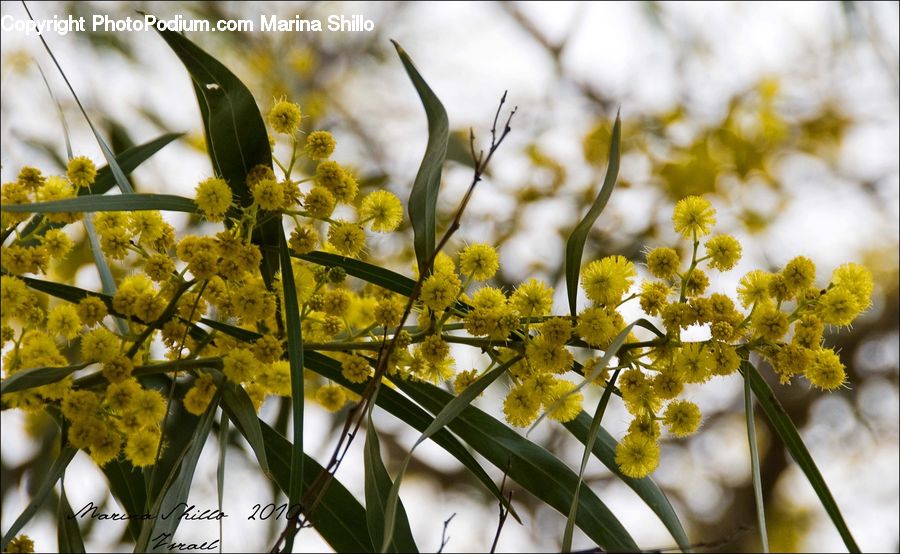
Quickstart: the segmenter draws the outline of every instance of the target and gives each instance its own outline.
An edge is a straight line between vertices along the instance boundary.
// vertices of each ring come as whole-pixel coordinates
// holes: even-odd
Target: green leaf
[[[454,435],[444,428],[430,434],[431,440],[440,446],[460,462],[480,481],[493,496],[503,503],[513,517],[521,523],[520,517],[491,478],[471,454]],[[390,388],[381,387],[376,398],[376,405],[393,415],[413,428],[423,432],[434,422],[433,417],[403,396]],[[306,364],[309,369],[360,394],[364,392],[365,384],[352,383],[343,377],[339,362],[318,352],[306,351]]]
[[[575,520],[577,516],[578,502],[587,464],[600,428],[601,421],[609,401],[611,392],[619,373],[620,369],[616,369],[605,388],[592,419],[579,472],[573,500],[567,519],[563,537],[562,552],[571,552]]]
[[[59,213],[82,212],[135,211],[157,210],[196,213],[198,208],[193,200],[175,195],[144,193],[135,193],[119,195],[92,195],[75,197],[66,199],[28,204],[0,205],[0,211],[26,213]]]
[[[755,420],[750,383],[749,379],[745,376],[744,382],[745,416],[747,426],[751,465],[752,480],[757,514],[758,528],[763,553],[769,553],[769,544],[767,534],[759,457],[757,437],[755,427]]]
[[[427,276],[431,269],[425,266],[433,256],[436,242],[436,221],[437,201],[441,180],[442,167],[446,157],[449,140],[449,125],[446,111],[440,101],[419,73],[406,51],[396,42],[392,41],[408,75],[412,82],[423,104],[428,122],[428,139],[424,155],[409,197],[408,210],[414,233],[414,246],[419,268],[420,275]]]
[[[384,531],[382,541],[382,551],[386,550],[388,543],[392,540],[395,529],[395,523],[398,512],[399,493],[400,485],[417,446],[437,432],[445,427],[478,397],[485,389],[514,364],[520,360],[522,356],[517,356],[485,374],[475,381],[460,394],[454,397],[436,416],[413,445],[403,463],[395,481],[391,487],[384,505]],[[378,545],[378,540],[373,536],[373,541]],[[399,512],[403,512],[400,506]]]
[[[65,446],[52,466],[32,499],[27,506],[4,535],[0,544],[0,550],[5,552],[8,544],[30,520],[35,514],[57,482],[61,477],[77,451],[74,447]]]
[[[272,156],[265,125],[257,105],[248,88],[227,68],[217,60],[185,37],[173,31],[159,31],[161,36],[180,59],[191,76],[203,119],[207,147],[215,173],[227,182],[242,207],[252,204],[252,198],[246,183],[246,176],[253,167],[260,165],[271,167]],[[269,287],[278,268],[277,246],[281,228],[280,222],[274,217],[254,230],[253,242],[259,246],[262,254],[261,270],[265,282]]]
[[[608,166],[603,185],[596,199],[588,212],[572,232],[566,244],[565,264],[566,283],[571,316],[575,316],[577,312],[576,299],[584,245],[591,228],[605,207],[612,193],[618,175],[620,156],[621,124],[620,118],[617,113],[611,140]]]
[[[182,133],[170,133],[161,136],[147,143],[127,149],[118,155],[116,159],[119,165],[126,174],[130,174],[134,169],[176,138],[182,137]],[[116,183],[108,164],[99,169],[94,183],[91,187],[79,188],[77,192],[78,196],[97,195],[105,193]],[[34,230],[38,228],[43,221],[43,216],[39,215],[30,219],[28,223],[23,229],[21,234],[24,236],[31,235]],[[53,222],[48,224],[45,230],[60,228],[66,224]],[[21,244],[27,246],[37,243],[37,236]]]
[[[350,275],[407,297],[411,295],[415,284],[414,280],[393,271],[355,259],[335,254],[319,251],[315,251],[297,257],[315,264],[327,267],[341,267]]]
[[[57,382],[65,378],[73,373],[90,365],[89,363],[84,363],[62,367],[45,367],[22,370],[12,375],[0,383],[0,394],[6,394],[16,392]]]
[[[102,249],[98,235],[94,226],[91,214],[85,214],[83,217],[83,225],[88,236],[90,248],[101,283],[103,291],[106,295],[114,296],[117,290],[115,281]],[[114,318],[117,327],[122,335],[126,335],[129,330],[127,325],[123,319],[119,318]]]
[[[94,135],[120,189],[124,193],[134,193],[133,189],[124,173],[117,163],[114,155],[106,142],[102,137],[91,120],[62,68],[43,36],[39,36],[42,43],[57,68]],[[31,19],[34,20],[26,5],[25,7],[26,11]]]
[[[299,504],[302,494],[303,456],[304,387],[303,367],[304,369],[301,315],[297,297],[292,264],[288,246],[282,231],[279,235],[279,247],[284,303],[282,307],[285,316],[287,336],[288,358],[291,380],[291,400],[293,433],[290,489],[288,495],[290,505]],[[286,540],[285,551],[290,553],[293,548],[293,534]]]
[[[184,511],[193,483],[194,472],[200,456],[208,438],[219,402],[218,393],[213,399],[204,414],[199,418],[189,417],[193,422],[193,432],[190,439],[180,450],[175,462],[171,465],[166,479],[158,492],[149,513],[160,515],[156,519],[146,520],[135,548],[135,552],[164,552],[165,544],[156,549],[150,542],[153,538],[165,533],[174,535],[181,520],[180,516]],[[156,471],[162,470],[166,465],[161,463]],[[178,447],[170,445],[170,449]],[[162,516],[173,514],[169,517]]]
[[[81,532],[76,518],[66,496],[64,485],[60,495],[57,514],[57,522],[58,552],[84,553],[85,549]]]
[[[635,492],[660,519],[672,535],[681,550],[688,553],[691,549],[691,544],[677,515],[668,499],[655,482],[649,477],[635,479],[622,474],[615,460],[615,449],[618,442],[601,426],[597,432],[597,436],[592,448],[593,455]],[[581,412],[577,418],[564,424],[566,428],[576,439],[585,444],[590,434],[591,418],[587,413]]]
[[[373,544],[381,546],[380,552],[419,552],[410,529],[407,515],[402,503],[396,494],[393,497],[393,504],[390,500],[395,487],[382,460],[380,449],[380,444],[372,417],[375,403],[370,403],[367,412],[367,425],[364,449],[364,462],[365,474],[364,485],[366,504],[367,527]],[[396,481],[399,483],[402,473]]]
[[[529,441],[506,425],[473,406],[467,406],[462,413],[448,424],[448,428],[499,469],[508,471],[509,477],[542,501],[563,514],[567,513],[572,503],[577,477],[564,463],[543,448]],[[636,551],[638,547],[627,531],[604,503],[588,488],[580,497],[577,524],[589,538],[603,548],[615,551]],[[399,382],[397,386],[415,401],[433,413],[438,413],[454,398],[451,394],[427,383]]]
[[[337,552],[375,552],[365,525],[361,524],[366,520],[366,512],[353,495],[335,478],[331,482],[314,512],[308,515],[310,521],[322,537]],[[259,424],[261,428],[271,471],[271,476],[282,491],[286,494],[290,490],[291,457],[291,444],[280,434],[260,419]],[[324,469],[316,460],[304,454],[303,473],[304,486],[309,487],[316,478]]]
[[[146,481],[142,472],[134,467],[126,460],[112,460],[103,466],[102,469],[107,478],[111,492],[127,514],[141,514],[145,513],[147,497]],[[128,520],[128,530],[133,540],[138,541],[140,537],[141,525],[141,519]]]
[[[242,387],[226,379],[220,373],[216,371],[216,382],[222,394],[222,406],[228,416],[248,442],[255,454],[260,468],[265,474],[269,476],[269,469],[264,442],[256,410],[250,398]]]
[[[769,386],[751,363],[744,361],[740,369],[745,378],[749,380],[750,386],[760,406],[793,458],[807,478],[850,552],[861,552],[848,527],[826,483],[793,423]]]

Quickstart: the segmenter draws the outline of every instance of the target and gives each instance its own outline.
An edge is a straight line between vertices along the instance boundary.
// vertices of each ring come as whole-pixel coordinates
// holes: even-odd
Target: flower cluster
[[[585,264],[579,281],[588,304],[574,316],[553,315],[553,287],[533,278],[508,291],[490,285],[500,266],[498,252],[489,244],[467,244],[455,258],[440,252],[420,280],[415,299],[348,278],[345,269],[312,263],[314,250],[365,259],[367,234],[396,231],[404,218],[400,199],[386,190],[361,191],[352,170],[332,160],[336,141],[328,131],[303,132],[300,106],[280,99],[267,116],[272,129],[287,139],[291,161],[253,167],[240,185],[213,175],[197,184],[194,197],[198,213],[215,227],[211,234],[180,236],[158,211],[98,212],[88,227],[120,276],[110,296],[89,293],[50,304],[25,274],[47,273],[51,261],[63,259],[74,245],[64,226],[83,220],[83,214],[2,212],[4,238],[0,289],[4,372],[8,377],[33,368],[69,368],[56,382],[3,394],[3,404],[33,412],[49,407],[64,418],[69,443],[88,452],[99,466],[122,457],[138,468],[154,464],[165,444],[162,429],[175,401],[191,414],[204,414],[225,382],[242,387],[258,410],[269,395],[290,396],[291,386],[281,274],[267,275],[257,231],[273,217],[288,221],[292,228],[287,242],[293,259],[280,270],[292,272],[305,349],[326,352],[340,364],[342,382],[327,381],[307,370],[307,390],[318,403],[333,412],[358,397],[346,384],[362,384],[373,378],[376,354],[388,338],[394,341],[383,375],[389,384],[407,380],[450,382],[458,394],[495,367],[507,366],[508,390],[501,408],[509,424],[526,428],[543,414],[564,423],[580,415],[586,386],[608,387],[620,395],[633,421],[616,450],[616,460],[624,475],[643,478],[657,468],[663,427],[671,436],[684,437],[697,431],[703,418],[697,405],[683,397],[687,387],[734,373],[753,351],[766,360],[784,383],[801,376],[817,389],[836,390],[847,378],[838,354],[822,345],[825,326],[847,326],[870,305],[873,282],[866,268],[850,263],[835,269],[826,288],[818,288],[813,261],[797,256],[776,273],[755,270],[742,277],[735,297],[709,292],[708,272],[733,270],[742,255],[739,241],[728,235],[711,236],[716,212],[705,198],[687,197],[675,205],[673,229],[691,244],[689,259],[678,248],[659,247],[646,254],[646,269],[652,278],[638,282],[638,267],[623,256],[613,255]],[[94,183],[98,171],[87,158],[73,158],[64,176],[44,177],[36,168],[23,168],[16,181],[2,185],[3,204],[26,204],[71,198]],[[451,345],[471,346],[486,352],[491,362],[486,369],[456,369]],[[619,310],[633,300],[656,324],[644,321],[654,336],[640,341]],[[166,371],[189,386],[180,398],[168,398],[141,375]],[[681,339],[688,328],[705,329],[709,338],[698,342]]]

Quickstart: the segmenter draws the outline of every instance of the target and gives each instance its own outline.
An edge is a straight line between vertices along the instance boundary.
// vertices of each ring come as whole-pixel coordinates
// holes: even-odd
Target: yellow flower
[[[193,415],[202,415],[206,410],[208,406],[215,394],[216,388],[212,375],[208,373],[203,373],[197,379],[184,396],[183,403],[186,410]]]
[[[268,114],[268,120],[273,129],[279,133],[292,135],[299,129],[302,116],[301,108],[296,104],[285,100],[281,100],[276,103]]]
[[[289,243],[290,247],[298,254],[305,254],[315,250],[319,240],[318,232],[310,225],[300,225],[294,229],[290,236]]]
[[[784,266],[781,272],[789,291],[795,294],[805,290],[814,284],[816,271],[815,264],[808,258],[801,256],[794,258]]]
[[[503,405],[503,410],[507,421],[512,425],[519,427],[525,427],[534,421],[537,417],[541,404],[539,395],[533,390],[527,388],[520,385],[512,389],[508,394]]]
[[[557,380],[551,388],[547,402],[544,403],[548,410],[548,417],[557,421],[564,423],[572,420],[578,416],[581,412],[584,398],[582,392],[573,392],[576,385],[564,380]]]
[[[662,279],[668,279],[674,276],[679,270],[681,261],[678,252],[672,248],[664,247],[658,247],[649,252],[647,256],[647,265],[648,269],[653,276]]]
[[[429,335],[418,345],[418,350],[426,361],[433,363],[438,363],[445,359],[449,354],[449,345],[438,335]]]
[[[619,302],[625,292],[629,289],[636,274],[635,268],[631,262],[622,256],[617,255],[606,257],[600,260],[592,262],[582,269],[581,276],[581,284],[588,298],[596,303],[613,306]]]
[[[146,428],[128,436],[124,452],[126,456],[133,466],[138,467],[146,467],[154,464],[156,459],[157,452],[160,442],[160,434],[159,430]]]
[[[49,314],[47,320],[47,331],[55,335],[63,336],[66,340],[70,340],[76,337],[81,329],[82,324],[75,307],[70,304],[60,304],[53,309]]]
[[[621,471],[626,476],[638,479],[645,477],[652,473],[658,465],[660,452],[658,444],[652,439],[642,434],[631,433],[625,436],[615,449],[615,460]]]
[[[208,178],[198,184],[195,190],[195,200],[200,211],[211,221],[221,221],[232,204],[232,191],[228,185],[224,180],[217,178]]]
[[[678,437],[684,437],[695,433],[699,427],[702,418],[701,413],[697,405],[692,402],[686,401],[672,401],[667,407],[663,417],[663,421],[671,433]]]
[[[844,366],[837,354],[832,349],[821,349],[815,351],[812,362],[806,368],[805,375],[812,385],[820,389],[829,391],[834,390],[841,386],[846,379],[846,374]]]
[[[77,187],[81,188],[90,186],[95,180],[97,172],[96,167],[92,161],[86,157],[81,156],[70,159],[67,166],[67,176],[70,182]]]
[[[442,311],[451,305],[456,299],[460,291],[461,283],[458,277],[454,274],[447,274],[435,273],[426,279],[422,286],[420,297],[423,302],[431,309],[436,312]]]
[[[769,285],[773,275],[762,270],[753,270],[742,277],[737,292],[739,298],[742,304],[745,308],[769,298]]]
[[[543,282],[532,278],[518,286],[510,298],[510,302],[515,309],[523,316],[527,317],[542,316],[548,314],[552,308],[553,294],[553,288],[549,287]]]
[[[81,354],[84,361],[99,361],[104,363],[111,361],[118,356],[120,349],[120,338],[102,326],[84,334],[81,339]]]
[[[65,232],[61,229],[51,229],[42,237],[41,242],[48,254],[52,258],[61,258],[69,252],[73,246],[73,242]]]
[[[730,235],[718,235],[709,239],[706,243],[706,254],[709,259],[709,266],[722,271],[726,271],[732,269],[740,259],[742,250],[740,242]]]
[[[311,217],[322,219],[328,217],[333,213],[336,204],[336,200],[332,192],[325,187],[321,186],[314,186],[304,198],[304,207]]]
[[[228,379],[236,383],[241,383],[251,380],[256,374],[260,366],[260,362],[254,357],[250,350],[242,348],[238,348],[229,351],[223,358],[223,372]]]
[[[709,348],[705,348],[705,343],[694,342],[683,345],[676,354],[674,361],[674,365],[675,369],[678,373],[679,379],[686,383],[702,383],[708,380],[715,365],[715,360]]]
[[[839,266],[834,271],[831,279],[835,287],[842,288],[851,293],[855,298],[860,311],[866,310],[871,304],[871,296],[874,288],[874,284],[872,276],[868,269],[858,264],[850,263]]]
[[[475,280],[483,281],[492,278],[499,268],[499,256],[496,250],[492,246],[482,243],[476,243],[466,247],[461,251],[459,256],[460,270],[463,275],[471,275]]]
[[[22,534],[15,537],[9,542],[4,550],[4,552],[12,554],[14,553],[19,554],[33,553],[35,552],[34,548],[35,548],[33,540],[27,535]]]
[[[327,384],[316,390],[315,397],[316,401],[331,412],[335,412],[341,409],[347,401],[346,389],[338,384]]]
[[[362,201],[360,208],[360,223],[370,223],[372,230],[378,232],[390,232],[396,229],[402,222],[403,210],[400,199],[392,193],[384,190],[377,190],[366,196]]]
[[[674,208],[672,220],[675,231],[682,234],[686,238],[694,240],[709,233],[712,226],[716,223],[715,211],[706,199],[696,196],[689,196],[679,201]]]
[[[454,391],[457,395],[460,394],[475,382],[479,377],[477,368],[465,371],[459,372],[454,379],[453,384]]]
[[[356,355],[350,355],[341,363],[342,374],[345,378],[354,383],[362,383],[369,379],[372,373],[368,361],[360,356]]]
[[[259,182],[254,188],[252,192],[253,198],[260,207],[265,210],[276,211],[285,207],[284,203],[285,199],[284,188],[282,184],[275,180],[266,179]]]
[[[770,341],[778,341],[785,335],[789,326],[788,315],[781,311],[772,303],[767,302],[758,306],[752,317],[752,325],[758,336]]]
[[[327,131],[313,131],[307,136],[305,146],[305,152],[310,159],[318,161],[328,159],[335,149],[336,143],[331,133]]]
[[[339,220],[331,224],[329,228],[328,238],[330,243],[336,248],[339,253],[349,256],[354,256],[360,253],[365,246],[365,231],[360,225],[347,221],[343,221]]]
[[[575,331],[590,345],[603,347],[608,345],[615,337],[621,329],[623,325],[622,317],[616,312],[605,308],[596,307],[592,308],[587,308],[578,315],[578,323]]]

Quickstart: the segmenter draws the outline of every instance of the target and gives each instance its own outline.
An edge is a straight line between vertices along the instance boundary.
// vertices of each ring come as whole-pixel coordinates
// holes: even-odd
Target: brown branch
[[[499,517],[498,524],[490,551],[491,554],[495,552],[503,528],[509,514],[509,511],[502,500],[498,502],[499,508]],[[510,464],[512,460],[508,460],[507,467],[505,471],[501,482],[500,493],[501,497],[503,497]],[[509,491],[507,498],[507,505],[511,505],[513,495],[513,491]]]
[[[449,518],[445,520],[443,524],[443,528],[441,538],[441,545],[437,551],[437,554],[441,554],[449,541],[449,536],[447,536],[447,532],[449,524],[452,520],[457,514],[453,513]]]

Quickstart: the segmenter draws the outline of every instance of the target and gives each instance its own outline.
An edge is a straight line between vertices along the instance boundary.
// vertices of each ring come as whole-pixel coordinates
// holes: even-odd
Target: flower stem
[[[749,378],[745,374],[744,383],[745,411],[751,458],[751,466],[756,507],[762,552],[769,553],[769,547],[767,535],[761,479],[758,447],[755,427],[752,398]]]

